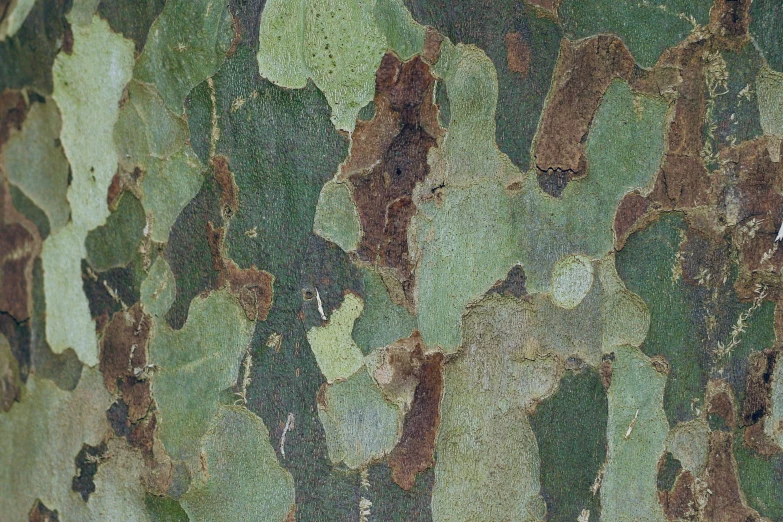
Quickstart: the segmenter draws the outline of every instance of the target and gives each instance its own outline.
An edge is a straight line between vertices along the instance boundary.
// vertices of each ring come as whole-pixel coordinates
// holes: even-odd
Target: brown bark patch
[[[24,97],[20,91],[6,89],[0,93],[0,150],[9,137],[12,129],[20,131],[24,120],[28,111],[28,107],[25,101]]]
[[[40,499],[37,498],[29,514],[28,518],[29,522],[59,522],[58,511],[47,508]]]
[[[509,70],[515,73],[519,73],[523,78],[527,76],[531,62],[532,56],[530,47],[519,32],[512,32],[505,35],[504,41],[507,53],[507,62]]]
[[[100,344],[99,368],[103,374],[105,386],[111,394],[119,394],[124,381],[133,380],[144,370],[147,364],[147,354],[151,322],[149,318],[141,311],[141,305],[137,303],[126,311],[120,311],[114,314],[111,320],[106,326]]]
[[[719,391],[709,398],[707,413],[720,416],[724,421],[727,427],[732,428],[736,425],[736,418],[732,398],[724,391]]]
[[[544,190],[553,195],[559,195],[568,181],[586,175],[588,166],[585,156],[585,146],[588,130],[604,95],[614,78],[630,79],[634,69],[633,57],[619,38],[607,35],[600,35],[579,41],[561,40],[560,57],[554,75],[553,85],[549,100],[542,115],[535,146],[535,163],[539,171],[539,182]],[[546,179],[553,176],[558,178],[554,185]]]
[[[658,175],[650,198],[657,206],[666,210],[690,208],[708,203],[710,181],[707,170],[701,158],[703,143],[702,131],[706,115],[706,83],[703,69],[704,65],[703,56],[706,50],[706,41],[686,41],[680,45],[665,51],[656,66],[657,71],[678,71],[680,81],[670,87],[677,98],[674,104],[674,117],[667,130],[663,163]]]
[[[392,471],[393,480],[405,490],[410,490],[415,483],[416,475],[434,465],[435,440],[440,419],[440,402],[443,389],[443,377],[444,355],[438,352],[423,356],[422,345],[419,337],[412,355],[413,361],[397,367],[394,371],[402,370],[396,380],[405,382],[404,370],[410,371],[412,376],[418,380],[410,409],[405,416],[401,438],[386,460]],[[419,364],[411,364],[414,360]],[[416,338],[417,334],[411,337]]]
[[[759,454],[766,457],[771,456],[781,451],[780,446],[764,432],[764,420],[750,426],[744,430],[743,437],[743,444],[747,447],[752,449]]]
[[[435,65],[439,59],[441,50],[441,45],[444,37],[438,31],[428,25],[425,32],[425,38],[421,58],[431,65]]]
[[[727,432],[719,431],[712,431],[709,437],[709,451],[705,477],[709,491],[703,513],[704,519],[716,522],[754,522],[762,520],[758,513],[746,506],[738,482],[736,466],[732,451],[733,434]]]
[[[738,49],[748,40],[748,32],[750,19],[749,12],[751,0],[715,0],[710,13],[710,30],[716,37],[720,43]]]
[[[771,405],[771,392],[772,378],[776,362],[777,352],[770,350],[766,350],[762,352],[755,352],[750,355],[749,359],[745,398],[743,402],[742,413],[742,426],[751,426],[762,420],[769,410]]]
[[[658,492],[660,503],[668,519],[673,521],[681,519],[687,519],[693,511],[692,508],[695,502],[695,480],[693,476],[689,471],[685,470],[678,477],[672,490],[668,491],[664,490]]]
[[[646,214],[650,206],[649,200],[636,191],[625,195],[619,204],[615,216],[613,226],[615,238],[615,246],[617,250],[621,250],[630,234],[634,231],[638,229],[642,219]]]
[[[723,281],[730,276],[731,254],[729,243],[721,240],[714,240],[696,229],[690,229],[686,240],[681,248],[683,281],[694,286],[700,285],[711,288],[718,288],[723,285]]]
[[[228,160],[225,156],[217,155],[211,160],[214,171],[215,178],[221,190],[220,203],[222,215],[223,219],[229,219],[238,211],[238,188],[234,178],[234,174],[230,171]]]
[[[414,266],[410,258],[407,239],[407,230],[416,208],[412,198],[415,185],[425,179],[429,172],[427,157],[430,148],[437,145],[437,139],[443,134],[437,122],[437,107],[433,101],[434,78],[427,63],[418,56],[404,63],[391,53],[383,57],[376,75],[375,116],[369,121],[358,121],[352,139],[350,156],[342,167],[340,176],[351,182],[363,231],[362,240],[357,250],[358,257],[363,262],[386,268],[400,284],[408,309],[413,307]]]
[[[240,269],[232,260],[226,259],[218,280],[218,286],[227,285],[230,292],[237,296],[247,318],[253,321],[265,321],[272,306],[273,296],[273,285],[274,277],[269,273],[254,266],[247,269]]]
[[[32,311],[32,273],[34,261],[41,253],[41,240],[36,226],[14,208],[4,173],[0,172],[0,312],[5,312],[18,322],[27,321]]]
[[[133,171],[127,171],[120,167],[112,178],[107,194],[107,204],[112,211],[116,210],[122,192],[126,190],[132,193],[137,199],[142,200],[143,196],[139,182],[142,177],[143,171],[138,167],[134,167]]]
[[[756,270],[773,271],[778,273],[783,265],[783,251],[775,240],[783,218],[783,197],[778,193],[783,187],[783,162],[773,163],[766,148],[766,140],[762,137],[741,144],[723,151],[722,159],[725,163],[720,176],[730,181],[721,194],[719,208],[725,222],[730,226],[737,225],[734,230],[734,243],[740,251],[743,268],[751,272]]]

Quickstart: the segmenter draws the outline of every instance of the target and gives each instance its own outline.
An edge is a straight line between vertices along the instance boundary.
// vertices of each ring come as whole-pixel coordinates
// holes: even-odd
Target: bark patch
[[[425,179],[429,172],[427,160],[428,151],[442,134],[437,122],[437,108],[433,101],[433,92],[435,81],[426,62],[418,56],[407,62],[402,62],[391,53],[383,57],[376,75],[375,116],[369,121],[357,121],[353,138],[350,157],[342,167],[341,176],[351,182],[363,233],[357,252],[362,261],[389,269],[402,288],[408,307],[413,307],[414,266],[410,258],[407,237],[407,229],[416,210],[412,197],[415,185]]]
[[[589,127],[612,80],[616,78],[629,79],[634,69],[634,59],[620,39],[614,36],[601,35],[574,42],[564,38],[561,43],[559,61],[554,74],[552,93],[542,116],[535,148],[535,163],[539,171],[539,183],[544,191],[554,196],[559,196],[568,181],[587,175],[587,161],[585,155],[585,145]]]
[[[405,490],[411,490],[415,483],[416,475],[434,465],[435,440],[440,420],[440,401],[443,389],[443,368],[445,359],[441,352],[423,356],[420,341],[412,354],[420,362],[416,372],[418,380],[410,410],[405,416],[401,439],[390,454],[387,461],[392,471],[393,480]]]

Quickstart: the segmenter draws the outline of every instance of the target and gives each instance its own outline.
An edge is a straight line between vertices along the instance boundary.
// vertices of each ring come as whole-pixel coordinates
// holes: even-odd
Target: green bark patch
[[[134,41],[137,54],[142,52],[146,42],[150,28],[154,21],[163,10],[166,0],[100,0],[97,11],[99,15],[108,22],[113,31],[121,34],[126,38]]]
[[[53,88],[52,73],[52,65],[60,49],[68,53],[72,52],[73,39],[71,30],[65,16],[71,5],[71,0],[42,0],[36,2],[16,34],[0,42],[0,92],[6,88],[17,89],[30,87],[43,94],[50,94]]]
[[[364,305],[361,299],[352,294],[347,294],[341,306],[332,313],[327,324],[323,326],[310,328],[307,335],[308,342],[318,362],[319,367],[329,383],[347,379],[356,372],[363,364],[363,358],[362,353],[351,337],[355,320],[362,312]]]
[[[537,405],[535,412],[529,419],[538,443],[541,466],[541,481],[542,495],[547,503],[548,520],[552,522],[570,522],[576,520],[584,509],[589,510],[591,518],[600,516],[600,497],[592,493],[591,488],[604,461],[606,452],[607,401],[600,375],[593,369],[585,369],[579,372],[567,372],[561,380],[557,392]]]
[[[779,44],[783,39],[783,5],[773,0],[755,0],[750,7],[750,31],[756,43],[764,55],[770,67],[778,71],[783,71],[783,50]]]
[[[602,33],[613,33],[618,35],[626,44],[640,66],[647,68],[652,67],[666,48],[673,46],[685,38],[694,28],[694,24],[707,25],[712,2],[708,0],[665,0],[655,3],[641,3],[629,1],[615,2],[585,2],[578,0],[564,0],[560,6],[558,13],[562,21],[565,33],[569,38],[580,38]]]
[[[608,400],[607,437],[608,444],[607,461],[600,492],[602,509],[601,520],[609,522],[662,522],[667,520],[658,501],[657,488],[658,463],[664,452],[664,443],[668,430],[668,424],[663,409],[663,399],[666,375],[657,371],[646,356],[638,349],[621,345],[614,350],[611,383],[607,393]]]
[[[183,112],[183,103],[188,93],[196,86],[217,71],[224,60],[233,38],[232,19],[226,2],[214,0],[171,0],[166,3],[162,11],[150,28],[144,51],[136,62],[134,77],[142,82],[155,83],[169,110],[178,115]]]
[[[416,320],[407,310],[391,301],[389,294],[380,276],[372,270],[365,269],[363,279],[364,283],[365,305],[361,315],[354,323],[352,336],[364,355],[369,354],[372,350],[386,346],[398,340],[409,336],[416,327]]]
[[[146,218],[143,207],[139,201],[133,194],[125,193],[121,198],[117,208],[107,219],[105,224],[89,232],[85,241],[85,246],[89,263],[96,271],[105,271],[111,268],[124,267],[130,262],[143,236],[143,230],[146,224]]]
[[[128,87],[128,98],[121,110],[117,124],[114,129],[114,138],[119,154],[119,182],[139,194],[143,194],[142,202],[146,211],[150,214],[150,237],[156,242],[166,242],[169,238],[170,230],[180,213],[198,192],[203,182],[202,164],[186,141],[188,137],[187,123],[174,112],[168,110],[161,96],[153,85],[132,81]],[[142,176],[141,183],[137,179]]]
[[[558,55],[561,30],[551,18],[541,17],[531,6],[510,0],[494,2],[491,10],[480,0],[449,2],[404,0],[417,22],[434,27],[455,43],[474,44],[483,50],[492,61],[497,72],[498,108],[496,115],[495,141],[500,150],[506,154],[517,167],[524,171],[529,167],[531,145],[550,84],[552,74]]]
[[[37,498],[43,498],[47,506],[57,510],[64,517],[69,516],[76,520],[97,520],[90,513],[90,507],[71,488],[75,467],[74,459],[84,444],[95,446],[99,444],[108,427],[104,413],[111,403],[111,398],[104,388],[102,376],[97,370],[85,369],[79,384],[73,392],[62,391],[52,382],[33,375],[28,379],[24,398],[8,412],[2,414],[0,425],[0,488],[4,493],[0,497],[0,512],[10,520],[27,520],[28,511]]]
[[[106,23],[95,16],[88,26],[73,26],[74,46],[72,55],[59,54],[53,68],[55,88],[53,96],[62,114],[62,144],[71,166],[73,179],[66,194],[71,207],[71,223],[45,240],[42,256],[45,276],[44,285],[47,298],[47,338],[53,351],[61,354],[66,348],[73,348],[81,360],[89,365],[97,364],[97,347],[93,323],[90,318],[86,298],[82,292],[81,259],[86,257],[84,241],[88,231],[104,224],[109,212],[106,197],[111,180],[117,168],[117,154],[111,135],[112,129],[117,120],[118,105],[123,89],[130,78],[132,63],[132,44],[112,32]],[[107,78],[102,82],[94,82],[95,77]]]
[[[176,282],[176,298],[169,309],[166,318],[169,325],[176,329],[181,328],[188,316],[188,309],[193,298],[199,294],[216,287],[219,272],[215,269],[213,247],[208,232],[208,226],[217,227],[222,225],[219,201],[219,187],[213,176],[209,175],[199,191],[178,216],[171,229],[168,239],[168,244],[163,256],[167,261]]]
[[[260,74],[281,87],[304,88],[310,77],[324,94],[332,109],[332,121],[338,129],[353,131],[358,111],[374,98],[375,72],[386,49],[386,39],[375,19],[373,7],[375,3],[356,0],[299,0],[293,3],[280,0],[270,0],[262,13],[258,59]]]
[[[664,408],[670,423],[693,419],[695,415],[692,405],[702,400],[707,380],[708,361],[699,339],[697,323],[691,312],[686,289],[678,273],[679,261],[676,256],[684,239],[687,227],[681,214],[663,214],[658,221],[648,228],[631,236],[623,249],[617,254],[616,263],[618,272],[628,288],[643,299],[650,311],[651,318],[650,329],[641,350],[649,356],[662,355],[669,361],[670,373],[664,394]]]
[[[324,428],[330,458],[334,464],[343,463],[351,469],[357,469],[365,466],[373,460],[378,460],[390,452],[398,441],[402,418],[402,413],[399,408],[386,400],[365,369],[363,367],[353,376],[342,382],[328,385],[323,395],[323,404],[319,404],[319,418]]]
[[[609,87],[593,121],[587,138],[586,155],[590,169],[589,177],[568,183],[559,198],[552,198],[540,188],[535,175],[529,174],[522,182],[522,191],[514,200],[516,229],[521,231],[519,238],[520,254],[527,278],[526,284],[530,293],[548,290],[551,270],[557,260],[569,254],[579,253],[593,259],[603,257],[613,249],[612,225],[616,208],[624,195],[634,189],[647,186],[657,171],[663,152],[663,137],[664,119],[667,107],[662,101],[633,94],[625,82],[616,80]]]

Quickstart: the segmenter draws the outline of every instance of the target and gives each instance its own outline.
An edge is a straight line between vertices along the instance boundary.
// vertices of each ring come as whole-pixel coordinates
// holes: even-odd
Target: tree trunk
[[[0,521],[531,521],[783,521],[783,316],[780,312],[783,214],[783,7],[774,0],[662,0],[658,3],[594,0],[0,0]]]

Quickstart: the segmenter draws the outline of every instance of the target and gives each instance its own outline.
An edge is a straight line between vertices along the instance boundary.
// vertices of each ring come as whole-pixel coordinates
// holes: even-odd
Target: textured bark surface
[[[142,521],[319,521],[783,522],[783,276],[783,50],[783,8],[774,0],[664,0],[654,4],[605,0],[0,0],[0,522],[137,520]]]

